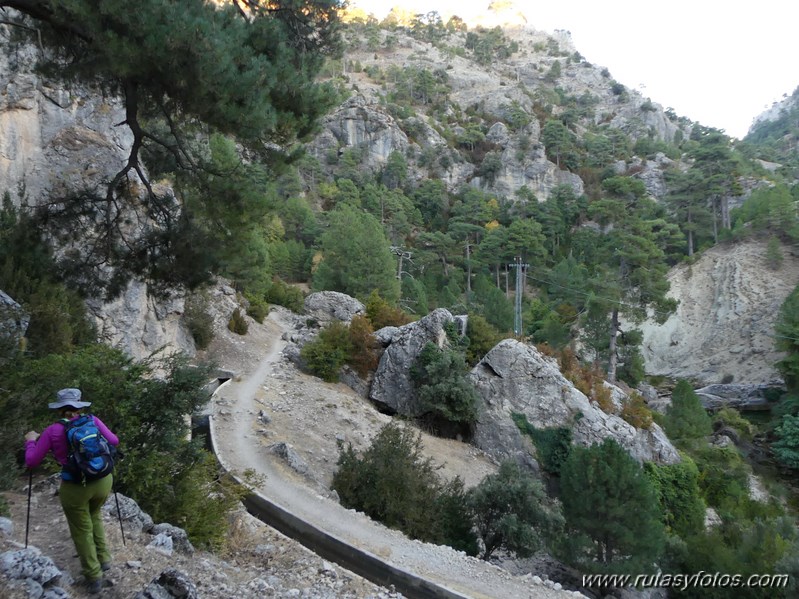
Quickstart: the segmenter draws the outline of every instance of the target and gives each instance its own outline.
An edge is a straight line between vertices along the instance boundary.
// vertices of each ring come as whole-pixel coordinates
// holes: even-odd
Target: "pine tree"
[[[620,330],[620,314],[635,322],[643,320],[651,308],[658,322],[663,322],[676,307],[675,300],[665,297],[670,285],[667,278],[668,266],[662,240],[655,228],[660,219],[653,218],[655,212],[652,201],[644,197],[646,192],[642,181],[620,176],[607,179],[602,183],[605,196],[589,205],[589,214],[606,229],[598,239],[599,247],[593,248],[592,253],[601,286],[597,293],[598,300],[606,302],[610,317],[610,334],[608,352],[608,380],[615,383],[617,364],[617,340]]]
[[[561,467],[561,497],[567,530],[573,531],[566,543],[567,560],[587,571],[641,573],[651,571],[663,548],[664,534],[656,495],[652,485],[637,462],[614,440],[607,439],[601,444],[586,448],[574,447]]]
[[[0,0],[0,8],[16,9],[4,14],[4,22],[42,48],[39,69],[46,76],[62,80],[66,86],[89,85],[122,96],[125,112],[122,124],[130,131],[132,142],[127,160],[102,191],[75,190],[49,199],[42,223],[53,225],[53,231],[74,229],[75,223],[82,223],[80,265],[114,266],[119,280],[103,279],[97,283],[118,293],[130,273],[192,285],[205,280],[206,271],[216,266],[197,249],[209,247],[209,233],[197,225],[198,212],[187,213],[181,201],[150,183],[155,177],[211,173],[221,179],[236,171],[240,158],[229,168],[219,169],[208,161],[208,140],[215,134],[230,136],[248,155],[248,162],[259,160],[277,166],[295,157],[295,143],[313,132],[316,121],[336,99],[331,86],[315,80],[326,53],[337,48],[337,2],[331,0],[229,0],[214,3],[203,0],[142,0],[133,4],[122,0]],[[178,186],[202,192],[209,206],[215,202],[224,207],[225,197],[219,198],[201,187],[205,182],[189,178]],[[130,222],[147,223],[143,234],[140,226],[129,227]],[[2,41],[4,51],[17,42]],[[136,187],[144,187],[141,198]]]
[[[711,421],[700,400],[687,381],[681,379],[672,391],[671,404],[667,411],[664,427],[669,437],[676,440],[685,440],[701,438],[710,434],[711,430]]]
[[[330,225],[321,240],[323,258],[312,278],[314,290],[336,290],[365,300],[374,289],[392,305],[399,300],[400,288],[395,271],[395,262],[381,226],[374,216],[344,203],[329,214]]]

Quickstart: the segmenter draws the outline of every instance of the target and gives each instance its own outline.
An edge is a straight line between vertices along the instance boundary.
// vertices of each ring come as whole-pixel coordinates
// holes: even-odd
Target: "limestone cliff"
[[[0,194],[8,191],[14,203],[35,206],[55,195],[84,190],[103,191],[104,186],[125,162],[133,139],[128,129],[115,125],[125,120],[123,104],[120,99],[86,87],[69,87],[42,77],[32,69],[39,50],[32,45],[22,45],[9,52],[0,52]],[[194,354],[194,344],[181,322],[184,301],[178,296],[164,301],[149,296],[146,283],[132,281],[117,300],[107,303],[95,298],[88,302],[89,310],[103,339],[136,358],[141,358],[162,347]]]
[[[782,356],[775,348],[773,327],[781,304],[799,282],[799,260],[787,245],[783,247],[784,260],[779,270],[772,270],[767,266],[765,241],[752,240],[734,245],[719,245],[704,252],[695,263],[678,266],[668,275],[671,286],[670,296],[680,301],[677,310],[662,326],[649,321],[643,325],[644,340],[642,350],[649,373],[694,379],[703,384],[726,382],[769,383],[780,377],[773,364]]]

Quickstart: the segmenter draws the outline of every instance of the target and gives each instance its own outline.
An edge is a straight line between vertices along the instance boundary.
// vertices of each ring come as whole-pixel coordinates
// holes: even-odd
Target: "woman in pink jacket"
[[[25,436],[25,459],[27,468],[33,468],[40,464],[48,453],[52,453],[57,462],[62,465],[62,482],[59,492],[60,499],[69,527],[71,537],[75,545],[89,592],[96,593],[103,587],[102,573],[110,568],[111,556],[107,548],[101,514],[101,509],[112,489],[113,475],[109,474],[97,480],[82,481],[69,466],[69,448],[64,420],[73,421],[81,416],[80,410],[92,404],[81,400],[81,390],[74,388],[58,390],[57,401],[48,404],[49,408],[59,411],[59,420],[46,428],[39,434],[30,430]],[[116,446],[120,441],[97,416],[91,416],[100,432],[110,445]]]

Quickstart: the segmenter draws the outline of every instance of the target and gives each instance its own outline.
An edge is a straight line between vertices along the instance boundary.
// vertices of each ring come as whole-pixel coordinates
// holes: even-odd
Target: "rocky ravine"
[[[266,479],[256,490],[271,501],[328,533],[399,567],[466,596],[475,598],[522,597],[533,599],[576,596],[554,584],[537,581],[533,573],[519,577],[497,567],[448,548],[412,541],[400,533],[373,522],[362,514],[342,508],[330,495],[328,487],[336,466],[338,440],[350,442],[357,448],[364,448],[389,417],[378,412],[364,399],[342,384],[328,384],[300,372],[280,353],[285,343],[279,337],[292,326],[293,315],[283,310],[274,310],[263,325],[251,325],[250,333],[238,343],[229,346],[230,355],[219,338],[210,350],[225,368],[240,364],[239,375],[218,391],[212,415],[212,429],[219,457],[226,466],[240,472],[250,467]],[[440,472],[443,477],[461,476],[468,485],[474,485],[486,474],[494,471],[497,466],[477,450],[464,444],[422,435],[426,451],[442,468]]]
[[[671,296],[680,301],[677,310],[662,326],[650,321],[642,325],[644,339],[642,349],[648,373],[693,379],[701,384],[728,382],[756,384],[768,383],[780,378],[773,364],[782,357],[775,349],[773,326],[782,303],[799,281],[799,257],[792,255],[789,246],[783,246],[784,262],[778,271],[767,267],[765,241],[751,240],[733,245],[719,245],[704,252],[694,264],[678,266],[670,271]]]
[[[251,466],[264,477],[259,492],[316,524],[384,559],[470,597],[521,597],[536,599],[582,596],[541,580],[533,573],[515,577],[500,568],[449,549],[412,541],[328,499],[329,484],[336,467],[338,438],[363,449],[388,418],[343,384],[328,384],[299,372],[281,353],[281,335],[292,323],[292,313],[277,308],[262,325],[251,321],[249,333],[242,338],[227,331],[225,310],[216,313],[216,338],[206,355],[223,368],[240,374],[218,391],[213,418],[218,448],[225,463],[239,471]],[[127,545],[123,544],[113,504],[104,519],[116,563],[108,575],[114,584],[102,596],[129,599],[172,566],[194,582],[199,597],[218,599],[225,597],[281,597],[384,599],[402,597],[323,559],[242,511],[234,516],[231,548],[222,556],[174,551],[171,555],[150,545],[154,537],[125,521]],[[73,597],[84,597],[81,589],[68,583],[79,576],[79,567],[52,484],[41,482],[34,489],[30,541],[65,574],[57,584]],[[461,476],[470,487],[497,468],[495,464],[473,447],[424,435],[425,452],[442,465],[441,476]],[[20,550],[24,541],[26,496],[22,479],[17,492],[10,494],[13,532],[0,534],[0,552]],[[0,578],[0,598],[19,599],[29,596],[26,584]]]

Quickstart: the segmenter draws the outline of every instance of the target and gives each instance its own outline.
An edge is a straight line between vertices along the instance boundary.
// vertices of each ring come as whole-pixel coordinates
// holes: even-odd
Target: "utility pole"
[[[526,270],[529,266],[529,264],[521,262],[521,256],[516,256],[514,263],[508,266],[516,269],[515,300],[514,333],[519,338],[522,334],[522,316],[521,311],[522,307],[523,285]]]

